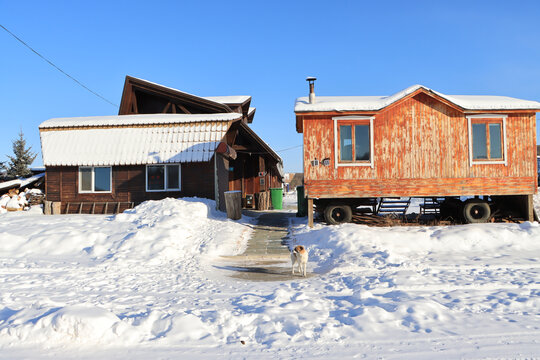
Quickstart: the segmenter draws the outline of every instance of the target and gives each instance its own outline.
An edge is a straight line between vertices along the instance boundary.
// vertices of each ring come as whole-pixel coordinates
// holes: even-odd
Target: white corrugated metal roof
[[[65,122],[55,119],[45,126],[40,126],[43,161],[44,166],[121,165],[128,165],[162,163],[180,163],[209,161],[213,155],[216,148],[228,129],[230,122],[215,119],[215,116],[225,114],[206,114],[207,119],[214,119],[206,122],[167,122],[168,126],[138,127],[139,123],[132,127],[81,128],[61,130],[44,130],[51,127],[71,126],[78,121],[74,118]],[[90,121],[85,124],[102,125],[111,125],[109,120],[115,117],[105,117],[108,121]],[[114,124],[127,124],[122,122]],[[236,113],[235,118],[240,116]]]
[[[41,129],[47,128],[70,127],[108,126],[166,124],[176,124],[215,121],[230,121],[237,120],[242,118],[242,114],[236,113],[214,113],[212,114],[153,114],[131,115],[100,116],[88,117],[60,118],[54,118],[41,123],[39,127]]]
[[[296,100],[295,108],[295,112],[320,111],[377,111],[410,94],[421,88],[434,93],[466,110],[489,110],[540,109],[540,102],[525,100],[502,96],[457,95],[446,95],[428,88],[422,85],[414,85],[410,87],[390,96],[316,96],[315,103],[309,104],[309,97],[301,97]]]

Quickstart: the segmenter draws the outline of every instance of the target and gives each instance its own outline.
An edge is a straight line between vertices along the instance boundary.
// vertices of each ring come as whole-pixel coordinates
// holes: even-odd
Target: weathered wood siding
[[[305,184],[309,197],[354,197],[486,195],[531,194],[536,192],[537,183],[536,162],[536,124],[535,113],[509,113],[506,120],[507,164],[470,165],[469,154],[468,124],[466,114],[425,94],[421,93],[377,112],[362,115],[376,116],[373,122],[374,150],[372,156],[375,166],[345,166],[335,167],[334,140],[334,124],[331,115],[303,115]],[[316,159],[320,161],[327,158],[331,161],[329,166],[312,166],[312,160]],[[354,114],[343,112],[342,116]]]
[[[214,161],[206,162],[181,164],[181,191],[151,192],[146,192],[146,173],[145,166],[112,166],[112,193],[79,193],[78,167],[74,166],[66,167],[46,167],[46,196],[48,201],[62,202],[62,213],[64,213],[68,203],[91,202],[108,202],[112,203],[123,202],[133,202],[137,204],[147,200],[157,200],[169,197],[190,197],[194,196],[212,199],[215,197],[214,168]],[[102,212],[104,204],[95,209],[96,214]],[[82,212],[89,212],[90,204]],[[77,208],[71,207],[69,212],[75,212]],[[122,210],[128,205],[124,204]]]

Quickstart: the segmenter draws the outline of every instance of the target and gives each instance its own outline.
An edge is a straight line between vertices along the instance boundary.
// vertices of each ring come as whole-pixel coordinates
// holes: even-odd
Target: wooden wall
[[[137,204],[147,200],[157,200],[169,197],[191,197],[195,196],[205,198],[214,199],[215,195],[214,172],[214,161],[195,163],[186,163],[181,165],[181,191],[159,192],[146,192],[145,171],[145,165],[131,166],[113,166],[112,179],[112,193],[78,193],[78,167],[74,166],[68,167],[46,167],[46,200],[56,202],[62,202],[62,213],[64,213],[68,203],[87,202],[133,202]],[[104,205],[99,205],[95,212],[101,213]],[[124,204],[121,212],[128,206]],[[90,208],[89,204],[83,212]],[[70,209],[76,211],[75,206]]]
[[[271,162],[268,157],[261,156],[256,154],[250,155],[243,153],[239,153],[238,158],[230,163],[233,168],[229,175],[229,190],[242,190],[244,198],[246,194],[254,194],[259,192],[266,191],[272,188],[282,187],[281,179],[276,168],[276,162]],[[266,173],[264,177],[264,186],[261,186],[259,174],[261,172]]]
[[[364,114],[374,116],[374,166],[334,167],[334,132],[332,115],[303,115],[305,186],[310,198],[338,197],[427,196],[535,194],[537,185],[536,160],[536,124],[535,113],[509,113],[506,122],[506,133],[508,166],[501,164],[477,165],[469,166],[469,147],[467,117],[464,113],[424,93],[420,93],[397,104],[384,109],[378,113]],[[312,166],[311,161],[316,158],[320,160],[330,158],[330,166]]]

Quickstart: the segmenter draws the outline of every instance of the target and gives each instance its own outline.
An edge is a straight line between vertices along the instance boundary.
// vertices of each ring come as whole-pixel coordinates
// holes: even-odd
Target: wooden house
[[[281,186],[282,173],[282,160],[250,127],[256,109],[250,108],[251,96],[200,97],[139,79],[126,77],[119,115],[109,116],[52,119],[44,122],[39,126],[42,148],[43,162],[46,168],[45,192],[56,213],[109,213],[122,211],[146,200],[155,200],[167,197],[202,197],[216,200],[217,207],[225,210],[224,191],[241,190],[244,207],[268,208],[269,188]]]
[[[537,190],[536,135],[536,112],[540,110],[540,102],[497,96],[446,95],[421,85],[414,85],[391,96],[315,96],[313,89],[314,78],[308,78],[310,82],[310,96],[298,98],[295,105],[297,131],[303,134],[303,153],[305,188],[309,209],[314,202],[324,212],[326,220],[332,223],[350,220],[351,211],[362,205],[380,207],[384,198],[409,197],[441,198],[441,202],[457,201],[453,197],[469,196],[470,200],[458,205],[467,222],[489,221],[494,206],[508,201],[518,203],[526,219],[533,219],[532,196]]]

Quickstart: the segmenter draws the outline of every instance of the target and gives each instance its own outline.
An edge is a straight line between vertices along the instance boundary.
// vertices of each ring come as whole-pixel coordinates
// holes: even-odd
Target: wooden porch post
[[[526,195],[527,209],[527,215],[528,221],[532,221],[531,222],[535,221],[534,216],[534,211],[533,196],[531,193],[530,195]]]
[[[313,220],[313,200],[312,198],[308,198],[307,201],[307,209],[308,221],[308,225],[311,229],[314,225]]]

